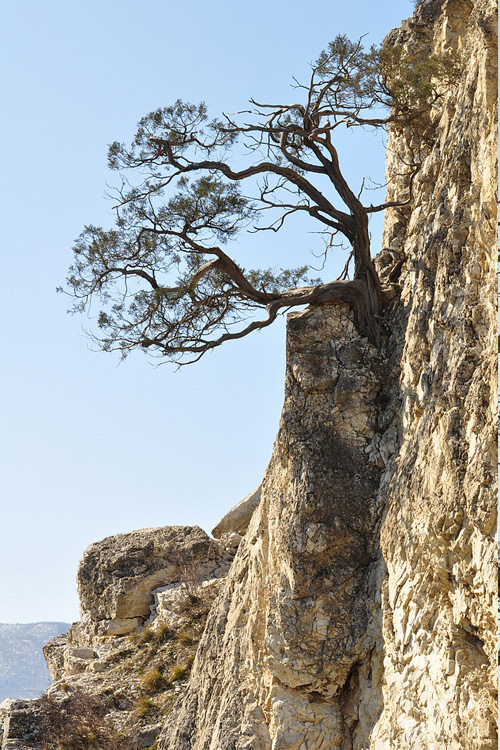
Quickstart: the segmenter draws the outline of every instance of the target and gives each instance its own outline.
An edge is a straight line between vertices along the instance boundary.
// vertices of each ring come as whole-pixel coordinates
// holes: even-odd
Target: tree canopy
[[[195,105],[178,100],[172,105],[155,110],[141,119],[131,146],[115,142],[109,148],[109,166],[123,177],[115,203],[116,221],[112,230],[87,225],[75,243],[67,290],[75,299],[74,311],[85,311],[95,299],[101,308],[93,338],[105,350],[119,350],[124,356],[136,347],[177,362],[194,361],[213,348],[271,324],[281,311],[297,305],[344,301],[352,307],[358,329],[376,343],[381,305],[380,284],[371,258],[368,222],[369,214],[409,202],[409,193],[393,204],[364,205],[344,177],[335,141],[339,128],[385,127],[391,122],[414,123],[430,109],[439,95],[435,81],[441,62],[412,63],[400,48],[369,48],[338,35],[316,61],[307,84],[294,83],[294,102],[272,105],[250,100],[251,108],[236,115],[210,119],[205,103]],[[349,243],[353,274],[325,283],[309,278],[310,265],[274,272],[269,269],[244,269],[231,256],[226,247],[241,231],[279,231],[290,216],[302,212],[316,221],[328,254],[335,245],[334,238],[340,236]],[[265,226],[255,226],[258,218],[268,215],[272,218]],[[255,308],[264,308],[267,316],[256,320]]]

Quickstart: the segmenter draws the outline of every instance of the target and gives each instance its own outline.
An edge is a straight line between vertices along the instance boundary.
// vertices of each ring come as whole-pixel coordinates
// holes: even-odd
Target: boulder
[[[162,727],[161,724],[154,724],[144,728],[138,732],[137,741],[137,746],[140,748],[147,748],[152,747],[154,743],[160,732]]]
[[[83,673],[89,666],[91,661],[95,660],[96,654],[93,649],[83,647],[78,648],[67,648],[64,653],[63,659],[64,673],[66,675],[73,675]]]
[[[212,535],[219,540],[224,534],[233,532],[242,536],[246,531],[252,516],[260,501],[261,491],[261,485],[245,497],[230,510],[219,522],[212,531]]]
[[[85,629],[89,634],[92,630],[97,635],[121,635],[132,632],[149,616],[154,597],[152,592],[159,587],[186,580],[198,581],[207,578],[217,567],[218,548],[203,530],[195,526],[167,526],[165,527],[144,529],[108,537],[89,546],[84,553],[77,575],[78,590],[81,604],[82,623],[86,623]],[[73,643],[79,640],[82,646],[88,638],[78,639],[71,629]]]

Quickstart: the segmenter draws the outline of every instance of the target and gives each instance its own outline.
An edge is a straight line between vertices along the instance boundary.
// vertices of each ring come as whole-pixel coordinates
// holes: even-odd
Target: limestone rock
[[[52,680],[57,681],[64,675],[64,654],[68,644],[68,638],[67,634],[63,634],[54,638],[43,647],[43,654]]]
[[[142,630],[144,626],[160,627],[165,624],[172,628],[183,627],[187,614],[198,600],[213,598],[228,570],[234,555],[235,542],[228,546],[210,539],[207,534],[197,527],[162,527],[136,531],[107,538],[90,546],[84,553],[78,572],[78,585],[81,598],[81,620],[71,626],[68,633],[51,640],[44,648],[44,654],[51,676],[56,682],[85,673],[102,673],[111,669],[113,653],[120,652],[123,637]],[[118,647],[112,646],[115,639]]]
[[[188,693],[183,696],[160,738],[159,747],[171,750],[288,747],[341,747],[345,730],[342,708],[357,684],[359,672],[366,668],[375,639],[370,624],[376,596],[374,531],[378,519],[377,493],[381,469],[367,457],[378,419],[380,391],[385,380],[385,364],[378,351],[357,333],[348,306],[338,305],[289,315],[285,401],[278,437],[262,486],[261,501],[240,544],[226,583],[208,620],[206,632],[200,644]]]
[[[139,748],[150,748],[153,744],[158,736],[161,730],[161,724],[155,724],[144,728],[139,731],[137,737],[137,744]]]
[[[69,675],[78,674],[86,670],[90,666],[90,662],[94,660],[96,656],[95,650],[89,648],[81,647],[79,648],[66,648],[63,657],[63,669],[65,675]]]
[[[410,204],[387,212],[383,250],[376,262],[384,285],[385,315],[380,349],[373,347],[355,328],[351,311],[343,304],[325,305],[288,316],[285,398],[279,432],[255,508],[246,497],[215,529],[222,542],[213,542],[197,527],[150,529],[108,538],[87,549],[78,575],[83,619],[46,651],[64,680],[50,689],[60,697],[82,688],[93,696],[111,695],[109,713],[119,730],[132,725],[143,685],[141,669],[177,667],[180,652],[192,659],[208,607],[213,603],[187,685],[188,666],[154,696],[163,727],[157,742],[158,750],[491,750],[496,748],[496,289],[496,86],[495,7],[492,0],[423,0],[409,20],[388,36],[388,43],[404,46],[416,59],[442,53],[454,61],[454,76],[440,92],[423,130],[395,125],[390,129],[387,166],[388,202],[412,196]],[[4,750],[23,750],[36,740],[36,702],[13,702],[4,708]],[[152,741],[158,728],[144,718],[137,736]],[[401,166],[421,162],[415,177]],[[137,627],[136,639],[119,635]]]
[[[0,704],[1,746],[2,750],[41,750],[42,732],[42,716],[39,700],[17,700],[7,699]]]
[[[54,683],[40,701],[44,712],[45,739],[52,740],[62,732],[89,731],[89,725],[97,721],[102,747],[115,747],[116,733],[121,737],[119,746],[127,750],[150,747],[161,730],[160,718],[168,715],[175,697],[183,694],[195,651],[211,603],[221,589],[234,555],[234,550],[225,551],[224,545],[211,539],[198,527],[165,527],[117,535],[98,542],[86,550],[78,573],[82,603],[82,619],[71,626],[68,633],[53,640],[43,649]],[[42,750],[40,745],[26,745],[26,750]],[[24,712],[26,723],[31,721],[31,709]],[[25,746],[10,744],[11,750],[24,750]],[[63,746],[71,747],[70,740],[66,737]],[[6,725],[11,711],[4,712]],[[157,680],[152,685],[146,681],[152,677]]]
[[[237,549],[243,537],[239,534],[235,532],[228,532],[221,535],[220,541],[224,549],[228,551]]]
[[[212,535],[216,538],[221,538],[223,534],[227,534],[233,532],[242,536],[246,531],[252,516],[260,501],[261,491],[261,485],[257,489],[250,493],[232,508],[217,524],[212,531]]]
[[[145,529],[109,537],[88,547],[81,561],[77,576],[82,618],[80,629],[91,631],[93,626],[96,635],[117,636],[132,632],[148,618],[153,600],[152,590],[189,577],[201,580],[208,577],[217,567],[217,549],[206,533],[198,527],[166,527]],[[73,641],[78,642],[77,628],[72,628]],[[86,635],[79,638],[85,645]]]
[[[226,583],[207,622],[186,694],[178,701],[159,739],[160,750],[331,750],[493,750],[496,746],[496,321],[496,4],[490,0],[423,0],[411,18],[389,35],[388,43],[402,46],[417,59],[439,53],[454,62],[454,74],[441,91],[423,129],[394,125],[389,132],[387,169],[388,201],[411,199],[409,205],[387,211],[383,252],[377,263],[387,289],[384,339],[378,352],[355,331],[349,311],[340,305],[289,315],[285,399],[279,433],[262,487],[262,495],[237,552]],[[415,178],[404,166],[420,162]]]
[[[370,739],[370,748],[430,748],[438,750],[491,750],[496,747],[496,540],[496,438],[496,185],[497,181],[496,4],[488,0],[421,3],[413,17],[390,35],[390,43],[403,46],[419,57],[439,53],[454,61],[459,75],[433,110],[429,123],[429,142],[417,144],[418,133],[392,128],[388,138],[387,180],[389,201],[408,192],[408,178],[401,175],[401,163],[418,149],[422,164],[415,179],[413,207],[387,211],[384,244],[398,250],[400,305],[393,322],[393,353],[399,384],[398,445],[379,489],[385,507],[381,528],[381,553],[386,571],[381,590],[383,677],[381,684],[383,709]]]

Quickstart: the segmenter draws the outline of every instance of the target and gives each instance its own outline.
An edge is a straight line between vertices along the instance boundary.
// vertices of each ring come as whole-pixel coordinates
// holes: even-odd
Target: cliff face
[[[111,732],[99,747],[148,747],[160,731],[156,746],[162,750],[482,750],[496,749],[496,273],[496,20],[493,0],[426,0],[387,40],[420,60],[437,53],[453,62],[453,73],[425,123],[416,128],[393,127],[388,137],[388,201],[412,199],[405,206],[387,211],[383,252],[375,259],[384,287],[385,308],[380,349],[358,334],[349,307],[337,303],[288,316],[285,399],[278,437],[261,488],[247,498],[216,527],[217,543],[195,528],[168,527],[112,537],[88,548],[79,571],[83,620],[45,649],[56,684],[49,692],[49,714],[72,719],[72,700],[86,691],[87,718],[90,698],[106,695],[102,724]],[[5,707],[4,748],[41,748],[29,721],[48,708],[34,704]],[[215,595],[188,681],[187,676],[207,612]]]
[[[495,572],[496,462],[494,431],[496,423],[496,118],[496,5],[487,1],[456,0],[431,4],[391,37],[391,42],[404,45],[417,55],[448,54],[462,66],[460,79],[433,114],[433,137],[415,181],[413,209],[404,215],[393,211],[386,220],[385,245],[396,250],[403,263],[401,274],[401,307],[394,325],[395,355],[399,371],[399,446],[379,491],[385,509],[379,542],[387,573],[382,585],[382,630],[384,658],[383,710],[371,739],[374,747],[496,748],[495,732],[496,576]],[[404,191],[399,154],[406,160],[418,150],[411,133],[393,131],[388,141],[389,199]]]
[[[386,427],[380,423],[382,391],[387,372],[377,350],[356,332],[348,307],[336,305],[289,316],[285,405],[271,461],[262,484],[260,504],[241,543],[224,590],[211,613],[198,653],[188,691],[162,736],[161,748],[207,748],[220,750],[232,748],[310,747],[324,748],[341,747],[356,720],[354,706],[361,679],[367,680],[375,637],[370,624],[377,607],[377,548],[375,531],[378,515],[377,490],[383,463],[372,439]],[[375,717],[368,710],[367,721],[373,723]]]
[[[388,39],[418,57],[441,54],[454,61],[454,76],[430,115],[425,132],[393,128],[388,141],[388,200],[408,198],[411,180],[408,165],[420,163],[413,185],[411,207],[387,212],[384,251],[378,260],[382,278],[399,286],[399,293],[387,308],[387,338],[378,352],[356,334],[348,310],[339,305],[289,317],[286,394],[280,430],[262,488],[261,499],[200,644],[188,691],[171,716],[158,746],[171,750],[379,748],[495,748],[496,548],[494,531],[496,503],[495,255],[496,251],[496,57],[494,5],[488,0],[429,0]]]

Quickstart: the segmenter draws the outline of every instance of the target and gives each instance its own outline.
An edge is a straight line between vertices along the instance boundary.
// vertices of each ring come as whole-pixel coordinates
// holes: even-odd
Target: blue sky
[[[290,99],[292,76],[306,80],[310,64],[339,32],[375,44],[413,10],[409,0],[343,2],[318,0],[311,7],[301,1],[236,3],[232,0],[136,1],[5,0],[1,11],[2,103],[2,156],[5,188],[2,199],[2,289],[1,312],[3,345],[1,478],[2,516],[0,622],[78,619],[75,577],[79,558],[88,544],[110,534],[159,525],[198,524],[208,532],[226,511],[260,482],[272,450],[282,404],[285,342],[283,320],[265,331],[221,348],[190,368],[154,367],[139,352],[120,365],[117,356],[93,352],[81,329],[84,320],[66,314],[68,300],[54,291],[65,280],[73,242],[85,224],[112,226],[111,203],[105,198],[106,184],[117,180],[106,166],[107,145],[115,140],[129,141],[140,117],[179,98],[194,102],[206,100],[212,114],[245,108],[249,96],[268,101]],[[248,265],[301,264],[315,246],[315,237],[295,226],[273,245],[267,233],[237,251],[253,253]],[[343,166],[354,185],[366,174],[383,182],[383,143],[370,133],[347,137],[340,150]],[[372,227],[374,250],[380,247],[381,221]],[[327,269],[333,279],[345,260],[342,256]]]

